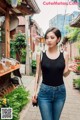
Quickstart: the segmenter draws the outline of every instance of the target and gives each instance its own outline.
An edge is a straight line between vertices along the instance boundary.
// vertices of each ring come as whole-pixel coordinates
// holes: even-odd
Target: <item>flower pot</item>
[[[77,71],[76,74],[79,75],[80,75],[80,71]]]
[[[80,63],[80,60],[77,60],[78,63]]]
[[[17,8],[18,1],[19,0],[11,0],[11,6],[15,8],[16,6]]]
[[[79,89],[79,85],[76,83],[75,85],[75,89]]]

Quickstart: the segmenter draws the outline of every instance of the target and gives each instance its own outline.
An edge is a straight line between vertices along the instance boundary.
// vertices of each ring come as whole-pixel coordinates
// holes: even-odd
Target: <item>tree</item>
[[[21,63],[21,58],[23,54],[23,50],[26,50],[26,44],[25,40],[26,40],[25,34],[18,32],[20,33],[16,34],[14,39],[15,41],[15,49],[17,57],[17,61],[18,59]]]
[[[78,40],[78,38],[80,36],[79,34],[80,34],[80,28],[74,28],[74,27],[73,28],[69,26],[66,26],[66,28],[70,32],[67,34],[67,36],[71,42],[76,42]],[[79,35],[79,36],[78,35]]]

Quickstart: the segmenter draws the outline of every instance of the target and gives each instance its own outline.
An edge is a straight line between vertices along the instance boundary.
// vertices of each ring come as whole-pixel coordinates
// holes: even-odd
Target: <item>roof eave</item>
[[[40,13],[40,10],[36,2],[34,1],[36,0],[27,0],[28,4],[34,9],[35,13]]]

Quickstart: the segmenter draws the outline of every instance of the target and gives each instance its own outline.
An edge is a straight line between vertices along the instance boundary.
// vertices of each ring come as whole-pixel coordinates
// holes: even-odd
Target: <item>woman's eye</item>
[[[54,39],[54,37],[51,37],[51,39]]]

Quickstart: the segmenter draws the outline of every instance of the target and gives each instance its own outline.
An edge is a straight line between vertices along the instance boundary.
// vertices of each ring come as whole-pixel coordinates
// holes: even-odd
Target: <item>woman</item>
[[[64,51],[63,53],[58,50],[58,46],[57,46],[60,41],[61,37],[61,33],[58,29],[53,27],[48,29],[45,34],[45,41],[48,48],[45,52],[43,52],[42,58],[41,60],[40,55],[37,55],[37,66],[35,82],[34,90],[34,94],[32,98],[32,102],[35,103],[37,102],[37,97],[38,99],[38,103],[40,110],[42,118],[42,120],[59,120],[65,101],[66,97],[66,91],[63,79],[63,76],[65,76],[69,75],[70,71],[76,71],[77,67],[76,63],[72,62],[72,63],[68,65],[68,53],[67,55]],[[40,74],[42,70],[42,82],[39,91],[37,96],[39,77]]]

